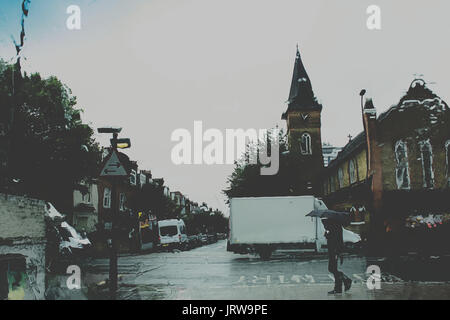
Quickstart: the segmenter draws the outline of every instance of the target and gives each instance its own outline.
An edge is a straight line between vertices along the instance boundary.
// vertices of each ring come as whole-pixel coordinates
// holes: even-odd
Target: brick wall
[[[381,157],[383,168],[383,187],[385,191],[393,190],[397,190],[395,170],[396,166],[395,151],[395,143],[400,140],[406,142],[411,190],[418,190],[423,189],[424,181],[423,172],[422,157],[419,145],[421,141],[429,140],[431,144],[433,157],[432,164],[435,185],[433,189],[445,189],[447,185],[447,175],[445,147],[446,141],[450,140],[450,131],[448,126],[450,121],[450,111],[444,111],[437,113],[438,107],[431,109],[416,103],[400,112],[392,112],[389,118],[385,119],[380,127],[381,136],[379,140],[379,143],[382,150]],[[430,117],[436,117],[436,124],[430,125]]]
[[[311,138],[311,144],[312,154],[308,155],[300,155],[299,167],[296,173],[300,185],[305,187],[307,182],[311,182],[313,185],[313,189],[314,193],[319,194],[322,188],[322,183],[318,180],[323,167],[323,159],[321,135],[321,111],[304,111],[289,112],[287,118],[289,150],[290,150],[292,154],[300,154],[300,150],[301,138],[304,133],[308,133]],[[308,115],[307,120],[302,117]]]
[[[29,238],[33,238],[37,239],[41,238],[45,238],[45,218],[46,206],[43,201],[19,196],[0,194],[0,239]]]
[[[46,245],[45,232],[46,228],[45,221],[46,206],[43,201],[19,196],[0,194],[0,257],[6,258],[10,255],[22,255],[26,262],[26,281],[24,285],[24,299],[45,299],[45,251]]]

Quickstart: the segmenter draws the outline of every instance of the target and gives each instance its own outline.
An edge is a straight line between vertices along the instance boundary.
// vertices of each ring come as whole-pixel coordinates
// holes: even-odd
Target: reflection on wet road
[[[327,255],[307,254],[293,250],[289,251],[275,252],[270,260],[262,260],[258,257],[250,254],[244,255],[234,254],[226,251],[226,240],[213,244],[188,251],[162,252],[137,255],[120,256],[119,261],[120,287],[119,298],[124,299],[374,299],[443,298],[450,298],[450,284],[443,282],[411,282],[406,279],[385,271],[389,266],[385,259],[370,259],[354,255],[345,257],[341,270],[354,280],[354,285],[349,292],[339,296],[328,296],[327,291],[333,289],[333,276],[327,272]],[[90,283],[106,279],[108,271],[108,259],[98,259],[90,262],[85,268],[84,283]],[[366,284],[369,275],[365,273],[368,266],[376,264],[382,268],[381,289],[369,290]]]

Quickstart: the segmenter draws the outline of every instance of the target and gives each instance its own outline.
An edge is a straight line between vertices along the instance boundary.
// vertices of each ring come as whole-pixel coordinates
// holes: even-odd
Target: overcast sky
[[[450,4],[449,0],[415,1],[407,0],[385,1],[346,0],[341,1],[259,0],[83,0],[31,0],[29,18],[25,21],[26,37],[23,68],[28,72],[37,71],[46,76],[55,75],[71,88],[78,99],[79,106],[85,110],[83,120],[95,126],[115,125],[123,127],[122,136],[132,138],[132,148],[126,151],[131,158],[138,161],[140,169],[150,169],[155,177],[163,177],[172,191],[179,190],[195,201],[206,201],[211,207],[227,210],[221,190],[226,187],[226,179],[233,169],[231,165],[173,165],[170,156],[175,143],[170,140],[171,133],[179,127],[193,131],[193,120],[202,120],[204,128],[256,128],[286,127],[280,117],[286,107],[297,43],[317,97],[322,104],[322,139],[338,146],[346,144],[348,133],[354,136],[362,130],[358,92],[364,87],[380,113],[397,102],[407,89],[415,74],[423,74],[431,89],[448,102],[450,91],[448,76],[450,51]],[[18,39],[20,32],[20,0],[0,0],[0,58],[11,60],[16,53],[10,35]],[[81,7],[81,30],[67,30],[66,25],[66,9],[71,3]],[[366,8],[373,3],[381,8],[381,30],[368,30]],[[106,146],[106,136],[97,138]]]

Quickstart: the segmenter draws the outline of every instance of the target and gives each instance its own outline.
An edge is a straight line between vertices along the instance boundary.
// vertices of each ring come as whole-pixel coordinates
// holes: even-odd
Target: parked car
[[[199,234],[198,236],[201,244],[203,245],[208,244],[208,236],[205,234]]]
[[[217,236],[218,240],[223,240],[227,239],[227,237],[226,233],[218,233]]]
[[[217,236],[214,232],[214,234],[208,234],[207,236],[207,240],[208,244],[214,243],[217,242],[218,238],[217,240]]]
[[[189,247],[192,248],[196,248],[200,246],[201,246],[201,240],[200,240],[198,235],[192,235],[188,237]]]
[[[162,220],[158,222],[159,240],[159,245],[160,249],[174,249],[172,248],[180,249],[184,249],[188,248],[188,237],[186,233],[186,228],[183,219],[169,219],[167,220]]]
[[[189,237],[188,235],[188,245],[190,249],[191,249],[196,247],[196,237],[194,235],[190,235]]]

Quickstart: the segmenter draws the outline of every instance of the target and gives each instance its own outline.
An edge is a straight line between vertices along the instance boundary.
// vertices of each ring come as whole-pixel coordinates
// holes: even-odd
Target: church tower
[[[282,115],[282,119],[287,120],[287,130],[290,155],[295,162],[297,193],[306,194],[320,194],[321,187],[319,184],[319,177],[323,168],[322,142],[321,139],[321,115],[322,105],[318,103],[312,89],[312,85],[304,66],[298,48],[296,56],[289,96],[287,103],[288,105],[287,110]]]

